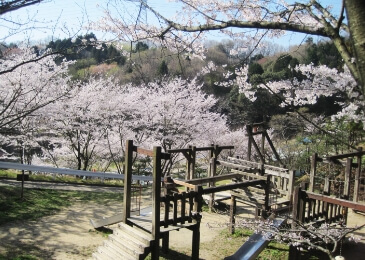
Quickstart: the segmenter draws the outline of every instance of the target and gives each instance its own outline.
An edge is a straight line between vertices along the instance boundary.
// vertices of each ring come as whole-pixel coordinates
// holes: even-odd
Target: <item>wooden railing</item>
[[[200,203],[201,193],[198,191],[191,191],[187,192],[178,193],[176,192],[171,195],[166,195],[161,198],[161,203],[163,203],[164,209],[163,218],[160,222],[160,226],[166,228],[170,225],[175,226],[179,224],[185,224],[186,222],[191,223],[195,220],[199,220],[199,213],[201,210],[201,201]],[[169,210],[172,209],[172,211]]]
[[[248,180],[252,180],[256,179],[267,180],[267,179],[272,183],[275,190],[280,196],[284,197],[289,200],[291,199],[293,192],[294,188],[294,184],[295,172],[282,167],[278,167],[266,164],[263,165],[260,163],[239,159],[231,157],[227,157],[229,162],[217,161],[222,165],[232,168],[231,171],[233,173],[240,174],[243,179]],[[262,169],[266,176],[259,175],[257,174],[261,173]]]
[[[360,147],[359,151],[350,153],[330,156],[324,158],[320,158],[315,152],[311,157],[311,165],[309,187],[309,191],[312,192],[320,188],[320,182],[318,182],[318,175],[317,171],[318,163],[320,162],[328,164],[334,164],[342,166],[344,170],[344,179],[342,180],[344,183],[344,188],[343,195],[347,200],[351,197],[354,202],[358,202],[360,197],[360,190],[362,175],[363,175],[362,168],[362,159],[365,153]],[[333,173],[329,172],[325,178],[328,178],[328,175]],[[353,190],[353,194],[349,194],[351,190]],[[350,187],[350,183],[353,183],[352,187]],[[326,187],[326,181],[324,185]],[[328,182],[329,180],[324,179]],[[353,161],[356,159],[356,162]]]
[[[365,205],[347,200],[341,199],[302,190],[300,187],[296,187],[294,194],[293,207],[293,218],[298,221],[302,223],[308,223],[322,221],[329,223],[338,222],[336,221],[343,220],[346,224],[348,208],[350,208],[359,211],[365,212]]]

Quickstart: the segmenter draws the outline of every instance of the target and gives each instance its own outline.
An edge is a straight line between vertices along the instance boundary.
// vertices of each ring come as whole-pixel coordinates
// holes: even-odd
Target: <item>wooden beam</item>
[[[213,193],[217,192],[230,190],[240,188],[257,185],[261,185],[266,183],[265,181],[261,180],[249,180],[251,181],[241,182],[243,183],[238,183],[223,185],[215,187],[204,188],[202,192],[202,194],[206,194]]]
[[[342,199],[335,198],[328,196],[323,195],[310,192],[306,192],[308,198],[313,199],[320,200],[325,202],[350,208],[358,211],[365,212],[365,204],[355,203],[355,202]]]
[[[179,149],[170,149],[166,151],[169,153],[177,153],[188,152],[192,149],[188,148],[183,148]]]
[[[231,163],[223,161],[217,161],[217,164],[220,165],[226,166],[226,167],[239,169],[249,172],[257,172],[258,170],[254,168],[242,165]]]
[[[196,185],[209,183],[215,181],[225,180],[234,178],[238,177],[242,177],[242,175],[238,173],[235,173],[231,174],[226,174],[218,176],[211,177],[207,177],[198,179],[187,180],[186,183],[192,184]]]
[[[214,150],[214,147],[212,146],[208,146],[210,147],[198,147],[197,146],[196,151],[210,151]]]
[[[186,181],[179,180],[175,179],[173,179],[173,181],[175,184],[190,188],[191,189],[195,189],[196,185],[189,183]]]
[[[152,150],[150,150],[134,146],[134,151],[140,154],[143,154],[144,155],[153,157],[154,155],[154,151]],[[161,159],[167,160],[170,159],[170,154],[166,153],[162,153],[161,151]]]
[[[278,177],[285,178],[289,179],[290,178],[289,173],[290,172],[279,172],[274,170],[266,169],[265,170],[265,175],[270,175]]]
[[[284,165],[281,160],[280,157],[275,148],[266,130],[263,132],[265,132],[264,134],[268,143],[269,143],[269,145],[275,156],[277,160],[277,162],[278,160],[281,166],[283,166]]]
[[[344,154],[331,156],[326,157],[325,159],[331,160],[342,159],[352,157],[362,156],[365,155],[365,151],[360,151],[356,152]]]
[[[258,175],[251,173],[238,170],[232,169],[231,168],[231,172],[233,172],[240,175],[241,176],[245,176],[250,177],[261,180],[266,180],[266,177],[264,176]]]

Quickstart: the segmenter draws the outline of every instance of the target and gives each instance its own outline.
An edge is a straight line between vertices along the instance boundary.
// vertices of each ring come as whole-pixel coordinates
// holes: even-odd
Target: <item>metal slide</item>
[[[249,237],[249,238],[233,255],[225,258],[225,260],[255,260],[268,244],[269,244],[270,240],[268,240],[261,234],[254,234]],[[274,221],[275,226],[279,226],[285,223],[287,219],[280,218],[276,218],[272,220]]]

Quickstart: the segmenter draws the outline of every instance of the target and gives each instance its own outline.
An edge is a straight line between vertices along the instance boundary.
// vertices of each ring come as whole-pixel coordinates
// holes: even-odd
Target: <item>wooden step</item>
[[[103,246],[98,247],[97,252],[98,253],[102,255],[106,259],[112,260],[114,259],[118,259],[118,256],[115,255],[113,251],[109,250],[109,248],[108,248],[103,245]]]
[[[101,260],[121,260],[119,259],[128,260],[142,260],[147,256],[150,251],[151,242],[153,241],[151,234],[148,233],[142,230],[137,227],[133,227],[123,223],[120,223],[117,228],[114,229],[112,234],[108,237],[108,240],[104,241],[103,245],[98,248],[96,252],[92,255],[94,259]]]
[[[98,252],[94,252],[92,255],[93,259],[100,260],[110,260],[110,258],[108,256],[97,251]]]
[[[150,246],[150,242],[143,242],[135,238],[124,231],[119,229],[115,230],[114,230],[112,235],[109,235],[108,239],[115,240],[118,242],[126,245],[140,250],[141,251],[143,251],[146,247]]]
[[[134,257],[139,255],[144,254],[146,246],[145,247],[141,247],[136,244],[131,243],[126,240],[123,240],[118,237],[114,236],[112,236],[105,242],[107,246],[108,245],[111,243],[116,247],[118,247],[120,251],[126,252],[130,255]]]
[[[118,228],[125,231],[126,233],[140,241],[148,245],[149,245],[152,240],[152,235],[149,233],[135,226],[133,227],[124,223],[119,223],[118,226]]]
[[[134,251],[132,248],[129,248],[125,246],[121,246],[121,244],[115,242],[117,241],[113,240],[115,241],[110,240],[106,240],[108,241],[104,241],[104,247],[118,259],[133,260],[138,260],[140,255],[144,254],[143,253],[143,252]]]

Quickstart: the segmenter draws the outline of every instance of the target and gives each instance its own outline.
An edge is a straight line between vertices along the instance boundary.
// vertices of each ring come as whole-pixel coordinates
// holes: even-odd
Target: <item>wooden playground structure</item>
[[[22,182],[24,182],[24,171],[38,171],[59,174],[80,175],[101,178],[124,178],[124,190],[123,213],[98,222],[94,227],[98,227],[118,223],[113,232],[92,256],[96,259],[145,259],[149,253],[152,259],[159,259],[160,241],[162,239],[162,250],[167,253],[169,248],[169,235],[172,230],[187,229],[192,230],[192,259],[199,259],[200,229],[202,205],[205,199],[210,209],[216,202],[225,201],[230,205],[230,232],[234,231],[238,202],[256,207],[256,218],[266,218],[274,214],[288,216],[302,224],[321,223],[346,223],[348,210],[365,212],[364,196],[365,178],[361,163],[365,152],[360,149],[355,152],[321,158],[316,154],[311,155],[311,169],[308,183],[302,183],[299,187],[295,187],[295,172],[286,168],[277,157],[280,167],[267,164],[264,155],[264,141],[267,140],[276,158],[277,154],[265,130],[259,125],[247,127],[249,137],[248,156],[246,160],[242,158],[228,157],[224,160],[220,158],[221,152],[234,147],[213,145],[206,147],[189,146],[188,148],[167,150],[167,153],[162,152],[161,147],[154,147],[152,151],[135,146],[131,140],[126,143],[125,169],[124,176],[117,174],[92,172],[0,162],[0,168],[23,170]],[[175,153],[181,153],[187,160],[185,179],[176,179],[162,176],[163,160],[169,160]],[[149,211],[142,213],[139,208],[135,209],[132,205],[141,190],[134,187],[131,179],[152,181],[152,206]],[[153,177],[132,175],[133,160],[138,153],[153,158]],[[195,170],[198,152],[208,152],[209,165],[206,178],[197,178]],[[252,250],[252,244],[236,252],[240,256],[245,255],[246,259],[253,259],[263,248]],[[323,164],[336,165],[336,174],[323,174]],[[251,148],[255,149],[259,162],[251,162]],[[228,173],[218,174],[217,167],[228,169]],[[261,134],[261,145],[257,144],[254,137]],[[295,250],[290,250],[290,258],[295,260]],[[344,180],[338,180],[338,176],[342,176]],[[248,251],[255,252],[250,256]],[[140,213],[131,214],[136,210]]]
[[[238,158],[229,157],[225,160],[218,160],[219,154],[225,149],[231,149],[231,146],[218,146],[200,147],[190,146],[184,149],[170,150],[164,154],[159,146],[150,151],[133,145],[133,141],[128,141],[126,146],[123,213],[122,221],[101,247],[92,256],[97,259],[111,259],[121,257],[125,259],[143,259],[151,253],[151,259],[159,259],[160,241],[162,239],[162,250],[167,253],[169,248],[169,232],[185,228],[192,231],[192,252],[191,259],[199,259],[200,228],[201,212],[204,197],[208,197],[208,206],[213,207],[215,202],[222,200],[228,200],[230,205],[230,231],[234,231],[236,208],[237,201],[256,206],[256,217],[265,218],[272,214],[289,213],[292,218],[303,223],[324,222],[329,223],[341,220],[346,221],[348,208],[365,212],[365,205],[358,202],[358,198],[361,173],[361,159],[365,152],[362,151],[320,159],[316,154],[312,156],[311,172],[309,185],[303,184],[299,187],[294,187],[295,172],[282,167],[272,166],[265,163],[264,156],[260,156],[264,150],[264,146],[259,147],[252,135],[262,134],[262,142],[269,135],[263,130],[257,132],[257,128],[248,128],[250,147],[253,146],[259,155],[260,162],[254,162]],[[131,215],[132,166],[134,153],[146,155],[153,157],[152,203],[151,214]],[[316,166],[319,161],[330,161],[338,163],[340,159],[346,159],[345,172],[344,191],[340,199],[330,196],[330,182],[328,178],[321,194],[316,188]],[[172,153],[182,153],[187,161],[187,168],[184,180],[168,178],[162,178],[162,160],[169,160]],[[196,151],[207,151],[209,155],[208,177],[202,178],[195,178]],[[349,196],[350,186],[350,178],[354,168],[356,168],[355,181],[352,187],[354,196]],[[216,175],[218,166],[224,166],[230,170],[228,174]],[[229,184],[217,185],[217,181],[232,180]],[[222,196],[216,196],[221,192],[227,192]],[[357,158],[357,163],[353,163],[353,157]],[[291,258],[296,258],[291,251]]]

